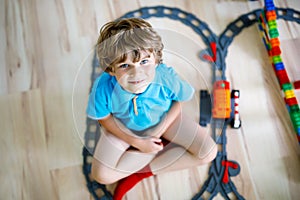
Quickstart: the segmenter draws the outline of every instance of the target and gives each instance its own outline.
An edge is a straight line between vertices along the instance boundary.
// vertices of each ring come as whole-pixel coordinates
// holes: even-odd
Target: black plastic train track
[[[225,59],[228,52],[228,48],[235,38],[241,31],[250,26],[257,23],[262,10],[261,8],[242,15],[228,25],[224,31],[218,36],[214,34],[207,24],[199,19],[194,15],[177,8],[161,6],[156,6],[154,7],[144,7],[127,13],[120,18],[138,17],[146,19],[154,17],[163,18],[167,18],[181,22],[189,27],[197,33],[203,41],[207,47],[206,52],[209,52],[210,56],[213,56],[210,46],[211,43],[215,43],[217,47],[217,54],[215,63],[212,63],[214,71],[219,70],[225,77],[226,65]],[[222,150],[218,152],[216,159],[212,162],[209,171],[208,177],[200,190],[192,199],[195,200],[202,200],[202,197],[205,192],[209,192],[210,196],[209,199],[213,199],[219,192],[225,199],[231,199],[228,195],[229,193],[233,193],[237,199],[244,199],[242,195],[239,194],[234,184],[229,177],[229,183],[223,183],[222,178],[224,174],[225,167],[221,164],[222,160],[227,160],[226,143],[226,123],[222,129],[221,139],[220,137],[217,143],[223,146]],[[85,176],[88,190],[96,200],[101,200],[112,199],[112,194],[107,190],[106,186],[91,180],[90,176],[91,170],[91,162],[95,147],[100,135],[100,129],[98,121],[86,118],[86,128],[83,151],[83,172]],[[300,12],[289,8],[276,8],[277,19],[295,22],[300,24]],[[100,75],[100,67],[95,53],[92,65],[91,83]],[[228,174],[230,176],[237,175],[239,169]],[[212,129],[216,128],[213,121],[212,124]],[[237,165],[239,164],[234,161],[230,161]],[[105,194],[101,196],[98,194],[104,194]]]

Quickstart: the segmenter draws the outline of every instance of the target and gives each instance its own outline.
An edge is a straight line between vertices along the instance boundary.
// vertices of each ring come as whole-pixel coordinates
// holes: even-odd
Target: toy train
[[[216,81],[213,86],[213,102],[212,113],[212,117],[218,119],[226,119],[230,118],[231,106],[230,102],[231,104],[230,97],[231,99],[230,92],[229,84],[230,85],[228,81],[220,80],[221,81]]]
[[[230,91],[230,83],[225,80],[219,80],[214,83],[213,88],[213,93],[212,97],[206,90],[200,90],[200,126],[206,126],[210,122],[211,118],[218,119],[223,119],[230,122],[231,127],[236,129],[241,127],[241,122],[239,112],[239,100],[240,94],[239,90],[234,90]]]

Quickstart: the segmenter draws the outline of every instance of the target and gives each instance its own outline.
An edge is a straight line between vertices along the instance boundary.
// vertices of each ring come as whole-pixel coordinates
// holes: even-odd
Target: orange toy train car
[[[230,83],[227,81],[223,80],[219,80],[214,83],[213,90],[213,105],[212,114],[213,118],[222,119],[226,119],[230,118],[231,108],[231,100]]]

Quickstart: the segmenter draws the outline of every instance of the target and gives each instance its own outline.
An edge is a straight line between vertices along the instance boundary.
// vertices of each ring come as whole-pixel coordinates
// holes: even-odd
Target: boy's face
[[[142,93],[146,90],[149,85],[153,80],[154,79],[157,65],[156,60],[153,53],[148,52],[144,51],[141,51],[140,61],[139,59],[137,62],[132,62],[133,59],[130,53],[127,58],[124,62],[118,63],[113,66],[113,72],[109,73],[114,76],[115,76],[118,82],[122,87],[125,90],[131,93],[137,94]]]

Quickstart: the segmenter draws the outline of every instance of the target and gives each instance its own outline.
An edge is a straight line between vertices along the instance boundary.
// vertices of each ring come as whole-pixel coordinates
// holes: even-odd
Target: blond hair
[[[100,30],[100,35],[97,42],[96,49],[98,58],[101,66],[103,70],[108,71],[112,71],[112,65],[122,62],[126,60],[129,54],[131,54],[134,62],[138,61],[140,58],[140,51],[146,51],[154,54],[157,63],[161,62],[162,58],[163,42],[162,44],[161,38],[148,22],[140,18],[127,18],[123,19],[118,19],[118,20],[106,23]]]

